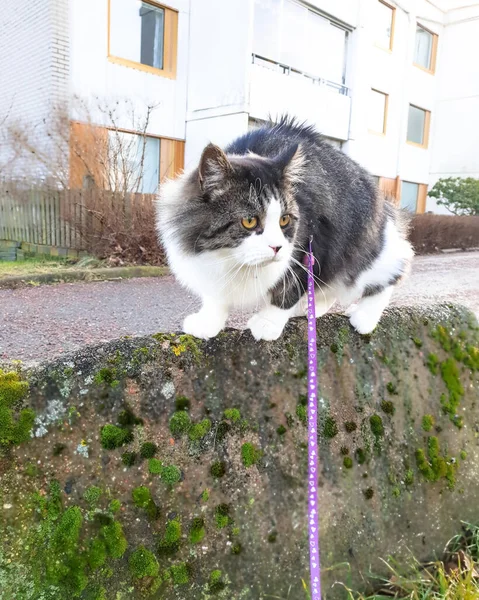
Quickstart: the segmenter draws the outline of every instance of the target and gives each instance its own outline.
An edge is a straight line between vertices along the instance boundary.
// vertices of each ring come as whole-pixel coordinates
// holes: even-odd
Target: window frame
[[[368,123],[368,132],[380,136],[386,136],[387,130],[388,113],[389,103],[389,94],[381,91],[375,88],[371,88],[371,91],[381,94],[385,97],[384,114],[383,123],[383,131],[381,132],[375,130],[370,128]]]
[[[396,7],[390,4],[384,0],[376,0],[380,3],[391,9],[392,13],[391,22],[391,32],[390,39],[389,48],[383,46],[375,40],[374,44],[376,47],[381,49],[387,52],[392,53],[394,45],[395,29]]]
[[[401,204],[401,200],[402,188],[403,183],[408,183],[412,184],[417,185],[417,192],[415,210],[413,214],[423,214],[425,213],[427,197],[428,188],[428,184],[411,181],[403,179],[404,180],[400,180],[400,186],[398,198],[398,206],[402,205]]]
[[[107,31],[107,57],[109,62],[171,79],[176,79],[178,44],[178,11],[170,7],[152,0],[141,0],[145,3],[164,10],[164,27],[163,50],[163,69],[159,69],[139,62],[117,56],[111,54],[110,50],[111,30],[111,4],[112,0],[108,0]]]
[[[407,138],[407,129],[406,132],[406,140],[407,144],[414,146],[418,148],[427,149],[429,142],[430,127],[431,115],[431,111],[419,106],[409,102],[408,107],[408,119],[407,124],[409,128],[409,107],[413,107],[422,111],[425,112],[425,116],[423,134],[423,140],[422,144],[412,141]]]
[[[417,34],[417,26],[432,35],[433,37],[431,52],[431,65],[429,69],[413,61],[413,65],[423,71],[432,75],[434,75],[436,70],[437,53],[438,43],[438,34],[437,34],[417,21],[416,22],[416,36]]]

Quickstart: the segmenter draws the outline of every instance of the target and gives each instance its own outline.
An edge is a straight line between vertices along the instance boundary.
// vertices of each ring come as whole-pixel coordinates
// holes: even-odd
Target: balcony
[[[267,119],[270,115],[274,117],[286,113],[312,124],[325,136],[341,140],[348,140],[351,101],[348,88],[341,84],[334,82],[293,69],[289,66],[278,63],[253,54],[253,59],[250,67],[249,100],[249,113],[251,117],[258,119]]]

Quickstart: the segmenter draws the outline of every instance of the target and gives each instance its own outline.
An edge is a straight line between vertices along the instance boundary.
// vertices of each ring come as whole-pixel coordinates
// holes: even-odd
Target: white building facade
[[[35,135],[48,145],[47,122],[53,106],[64,105],[75,132],[88,147],[88,131],[83,133],[84,118],[76,103],[88,107],[89,118],[107,140],[118,130],[131,141],[147,111],[146,173],[141,191],[152,191],[163,177],[194,166],[205,144],[212,141],[223,146],[258,123],[286,112],[315,125],[329,140],[368,169],[378,180],[380,187],[411,211],[438,210],[426,192],[441,176],[479,176],[479,67],[475,58],[479,53],[479,3],[468,0],[181,0],[168,0],[167,5],[151,0],[30,0],[9,0],[0,17],[0,78],[9,84],[0,86],[0,117],[35,124]],[[81,165],[71,181],[74,186],[83,185]],[[35,40],[35,52],[26,52],[27,41]]]

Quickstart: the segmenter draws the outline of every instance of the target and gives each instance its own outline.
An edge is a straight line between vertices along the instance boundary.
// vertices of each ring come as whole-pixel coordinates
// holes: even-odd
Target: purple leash
[[[312,249],[312,236],[310,236],[309,244],[308,277],[308,398],[308,492],[309,503],[308,510],[309,532],[310,564],[311,592],[311,600],[321,600],[320,568],[319,531],[317,482],[318,466],[317,421],[317,352],[316,329],[315,296],[313,272],[314,260]]]

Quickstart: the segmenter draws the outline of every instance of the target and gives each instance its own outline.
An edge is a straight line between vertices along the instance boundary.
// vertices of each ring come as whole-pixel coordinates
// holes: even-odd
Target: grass
[[[422,565],[413,557],[407,565],[399,565],[392,559],[384,561],[390,573],[388,578],[376,578],[372,585],[378,589],[374,594],[366,596],[357,593],[347,588],[348,600],[387,600],[391,598],[398,600],[479,600],[479,526],[463,523],[463,532],[451,539],[447,545],[442,559]]]
[[[17,261],[6,261],[0,260],[0,279],[5,277],[26,275],[30,274],[35,275],[59,271],[68,270],[95,268],[102,266],[99,261],[90,257],[85,257],[78,261],[72,258],[41,256],[27,257],[23,260]]]

